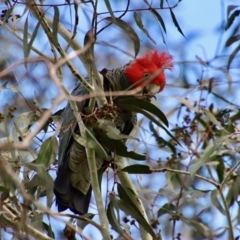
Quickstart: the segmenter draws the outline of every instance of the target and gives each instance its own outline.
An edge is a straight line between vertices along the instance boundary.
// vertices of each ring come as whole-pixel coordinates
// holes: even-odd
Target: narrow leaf
[[[238,5],[229,5],[227,8],[227,16],[229,16],[231,11],[236,8],[240,6]]]
[[[28,44],[28,49],[27,47],[28,53],[27,51],[27,56],[24,57],[28,57],[30,53],[31,48],[36,37],[40,26],[41,24],[41,20],[43,19],[40,19],[37,24],[31,36],[31,38]]]
[[[35,174],[30,181],[24,183],[24,187],[29,191],[33,188],[37,186],[41,185],[41,180],[38,176],[38,174]]]
[[[137,13],[138,12],[134,12],[134,18],[137,25],[144,33],[155,45],[156,43],[151,37],[148,32],[144,27],[144,26],[140,17]]]
[[[149,9],[152,14],[157,18],[165,33],[166,33],[166,29],[165,24],[161,16],[155,9],[151,8]]]
[[[160,3],[160,8],[163,8],[164,0],[161,0]]]
[[[10,9],[8,9],[4,16],[3,22],[6,23],[8,23],[9,18],[10,18],[13,11],[13,10],[12,6]]]
[[[154,237],[155,240],[156,236],[153,230],[149,224],[145,219],[143,215],[137,206],[140,204],[138,200],[138,198],[133,192],[131,189],[124,187],[123,189],[122,185],[118,184],[117,186],[118,192],[120,199],[124,201],[126,205],[132,209],[135,212],[136,216],[134,216],[136,219],[144,229]]]
[[[55,239],[55,236],[51,226],[51,224],[49,221],[49,225],[43,221],[42,222],[43,228],[48,234],[47,235],[52,238]]]
[[[54,196],[53,192],[53,188],[54,186],[52,177],[50,176],[48,172],[46,173],[45,184],[46,189],[47,203],[47,207],[50,208],[51,208],[53,201]]]
[[[231,45],[235,42],[239,40],[240,40],[240,34],[233,36],[231,36],[226,42],[225,47],[229,47]]]
[[[168,121],[166,117],[162,111],[157,107],[153,104],[147,101],[141,99],[133,98],[126,98],[119,102],[121,104],[126,104],[136,106],[153,114],[156,116],[168,127]]]
[[[138,139],[133,137],[129,135],[121,134],[119,129],[117,129],[114,123],[108,120],[102,119],[98,119],[97,122],[99,123],[98,127],[106,132],[106,135],[110,138],[116,140],[129,139],[133,139],[138,140]]]
[[[222,158],[220,157],[217,158],[217,159],[219,162],[219,164],[218,164],[216,169],[218,177],[220,183],[222,183],[223,179],[224,179],[225,169],[224,163]]]
[[[180,218],[186,225],[191,226],[194,228],[197,233],[201,233],[204,236],[208,238],[206,239],[212,240],[214,239],[212,231],[205,225],[203,223],[199,222],[183,217],[183,215],[179,215]]]
[[[137,25],[141,30],[143,27],[144,27],[142,21],[140,17],[137,13],[137,12],[134,11],[134,18]]]
[[[58,44],[58,36],[57,38],[58,33],[59,17],[60,16],[58,7],[55,4],[54,6],[54,12],[53,23],[52,28],[53,42],[56,44]]]
[[[28,16],[25,21],[23,35],[23,43],[24,57],[27,58],[29,54],[28,38],[29,37],[28,34]],[[25,62],[25,67],[27,67],[26,63]]]
[[[185,36],[182,31],[180,27],[174,14],[171,8],[170,10],[171,16],[174,24],[178,30],[183,36],[184,38]]]
[[[162,125],[159,121],[155,119],[152,115],[145,111],[141,108],[137,106],[128,104],[121,104],[121,108],[126,110],[130,110],[134,112],[143,114],[146,117],[151,121],[166,131],[167,134],[175,141],[180,145],[180,144],[176,138]]]
[[[175,149],[174,145],[171,144],[171,142],[165,140],[161,137],[160,137],[158,133],[155,129],[152,122],[149,122],[149,128],[153,134],[154,137],[156,141],[161,148],[162,144],[164,146],[168,146],[170,148],[174,155],[176,155],[176,147]]]
[[[159,217],[165,214],[175,214],[177,210],[177,208],[174,204],[170,203],[167,203],[163,205],[158,211],[157,216]]]
[[[78,219],[77,221],[77,225],[82,231],[89,223],[89,221],[83,220]],[[84,218],[87,219],[92,220],[94,218],[95,214],[89,213],[88,213],[84,215]]]
[[[229,57],[227,66],[227,70],[231,69],[230,68],[230,66],[235,57],[240,50],[240,43],[231,54]]]
[[[123,230],[120,224],[115,215],[113,204],[113,203],[111,200],[108,205],[107,211],[107,215],[109,222],[114,230],[118,233],[125,239],[129,240],[133,240],[133,238],[132,238],[125,232]]]
[[[145,111],[141,108],[140,107],[128,104],[121,104],[121,109],[134,111],[134,112],[143,114],[143,115],[156,124],[160,127],[163,127],[163,125],[150,114],[149,113]]]
[[[113,152],[120,156],[125,157],[131,158],[137,160],[146,160],[146,156],[145,155],[141,155],[132,151],[127,151],[127,148],[121,140],[116,140],[108,138],[105,134],[103,134],[102,139],[102,140],[107,148]]]
[[[122,169],[121,171],[127,172],[131,174],[150,174],[153,172],[150,169],[150,167],[146,165],[136,164],[134,165],[128,166]]]
[[[58,145],[57,141],[55,137],[49,137],[48,139],[44,141],[38,154],[36,161],[37,164],[42,164],[44,165],[46,169],[53,163],[56,158],[57,153],[57,149]]]
[[[221,137],[215,141],[215,143],[211,145],[206,148],[204,153],[201,159],[194,165],[192,170],[191,171],[191,176],[195,176],[194,175],[198,170],[201,166],[203,166],[206,162],[210,160],[210,156],[218,149],[227,138],[227,136],[223,136],[225,137]]]
[[[220,123],[212,113],[213,112],[208,111],[210,110],[205,109],[204,112],[206,116],[212,123],[221,128],[223,128],[221,124]]]
[[[218,190],[216,189],[212,191],[211,194],[211,199],[213,206],[215,206],[222,214],[226,216],[226,212],[224,208],[222,206],[217,197],[218,193]]]
[[[128,24],[122,20],[120,19],[114,18],[114,20],[110,17],[108,17],[104,19],[116,25],[126,32],[127,35],[132,39],[134,46],[135,52],[135,56],[137,56],[139,52],[140,48],[140,40],[138,36],[132,27]]]
[[[236,17],[239,16],[240,12],[240,10],[237,10],[233,12],[228,19],[227,22],[225,29],[225,31],[229,29],[233,23]]]
[[[112,10],[111,5],[109,1],[110,0],[104,0],[107,8],[111,16],[114,20],[115,22],[115,18],[116,19]]]
[[[72,133],[75,140],[81,145],[88,148],[94,149],[98,155],[106,160],[109,158],[109,157],[105,150],[102,146],[88,129],[87,131],[86,138],[84,138],[77,134],[73,132]]]

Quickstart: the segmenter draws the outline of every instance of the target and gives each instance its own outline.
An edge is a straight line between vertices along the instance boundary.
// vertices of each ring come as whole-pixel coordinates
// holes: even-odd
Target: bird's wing
[[[73,138],[72,132],[77,130],[77,123],[74,115],[69,103],[68,103],[63,113],[62,128],[60,132],[59,155],[58,160],[59,164],[57,176],[54,183],[54,190],[56,197],[56,202],[58,206],[58,211],[63,211],[69,208],[74,212],[82,214],[87,212],[91,196],[91,190],[88,165],[87,165],[85,149],[82,145],[78,144]],[[74,90],[73,89],[72,95],[77,96],[83,96],[89,93],[83,85],[78,84]],[[88,100],[84,100],[76,103],[79,111],[82,112],[84,108],[88,105]]]

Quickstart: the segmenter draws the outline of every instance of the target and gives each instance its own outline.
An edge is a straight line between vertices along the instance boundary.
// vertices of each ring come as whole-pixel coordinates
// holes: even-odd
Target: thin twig
[[[177,170],[169,168],[162,168],[158,169],[154,169],[150,170],[154,173],[157,172],[172,172],[182,174],[189,175],[190,177],[191,173],[190,172],[179,170]],[[194,176],[202,180],[210,183],[216,187],[217,188],[221,187],[220,186],[220,184],[210,179],[209,179],[197,174],[194,175]]]

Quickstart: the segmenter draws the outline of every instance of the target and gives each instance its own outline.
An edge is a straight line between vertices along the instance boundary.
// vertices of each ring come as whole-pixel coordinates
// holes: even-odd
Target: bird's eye
[[[149,73],[145,73],[144,76],[144,77],[148,77],[149,75]]]

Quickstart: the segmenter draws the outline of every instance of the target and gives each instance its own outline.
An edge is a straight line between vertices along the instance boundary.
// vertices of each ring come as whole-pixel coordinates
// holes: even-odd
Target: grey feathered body
[[[56,203],[58,206],[58,211],[63,211],[68,208],[72,211],[79,214],[83,214],[87,213],[91,196],[91,182],[89,169],[84,146],[81,145],[74,140],[72,134],[73,131],[80,134],[76,121],[74,120],[74,123],[68,122],[75,117],[68,102],[63,114],[62,127],[60,133],[59,157],[58,159],[59,165],[56,179],[54,183],[54,190],[56,197]],[[112,91],[123,91],[130,87],[130,83],[125,73],[126,66],[107,71],[104,76],[104,85],[105,91],[110,91],[109,86]],[[132,130],[136,121],[136,115],[130,112],[119,112],[116,122],[116,126],[120,129],[122,133],[128,135]],[[89,94],[84,85],[78,84],[71,94],[76,96]],[[89,101],[85,100],[77,103],[79,112],[83,112],[88,105]],[[103,166],[105,160],[96,155],[96,163],[98,170]],[[101,143],[101,139],[97,140]]]

